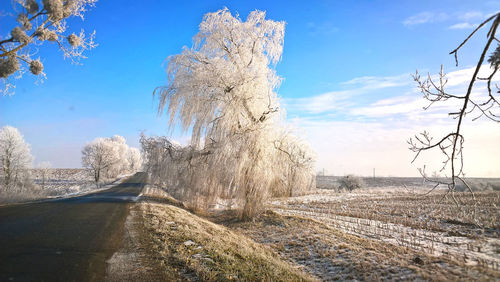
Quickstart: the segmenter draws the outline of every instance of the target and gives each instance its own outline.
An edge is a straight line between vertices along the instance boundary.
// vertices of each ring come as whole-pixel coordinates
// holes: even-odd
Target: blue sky
[[[72,30],[96,31],[97,48],[87,53],[81,65],[73,65],[53,46],[46,44],[39,51],[48,78],[40,85],[29,73],[16,82],[15,95],[0,97],[0,125],[10,125],[18,128],[32,146],[35,162],[50,161],[54,167],[80,167],[80,149],[87,142],[99,136],[123,135],[131,146],[138,146],[138,134],[144,130],[147,134],[166,135],[166,119],[156,115],[156,104],[152,97],[153,88],[165,84],[164,60],[170,55],[179,53],[183,46],[191,46],[191,41],[204,14],[226,7],[244,19],[252,9],[265,10],[268,18],[286,22],[284,52],[276,72],[285,79],[278,92],[287,108],[288,119],[300,127],[318,154],[318,168],[337,174],[354,173],[368,176],[374,166],[383,175],[416,175],[416,167],[409,164],[412,155],[406,148],[406,140],[431,123],[437,133],[451,125],[445,114],[435,111],[431,121],[420,112],[419,96],[409,74],[416,71],[437,73],[442,63],[448,72],[457,72],[456,90],[460,92],[467,78],[459,76],[477,61],[485,36],[482,32],[459,54],[460,66],[456,69],[453,57],[448,55],[482,19],[500,9],[500,1],[223,1],[100,1],[86,15],[85,22],[75,18],[68,23]],[[500,142],[498,126],[480,122],[472,134],[481,141],[470,141],[471,174],[480,176],[500,176],[500,162],[486,157],[500,152],[476,149]],[[1,1],[0,36],[7,36],[14,20],[8,15],[11,9],[10,1]],[[486,164],[488,168],[478,168],[475,162]],[[184,139],[174,131],[174,138]]]

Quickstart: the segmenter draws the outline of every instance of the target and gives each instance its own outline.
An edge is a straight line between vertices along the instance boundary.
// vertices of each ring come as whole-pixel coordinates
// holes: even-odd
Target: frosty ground
[[[319,194],[283,200],[275,200],[270,206],[271,210],[286,218],[304,218],[323,224],[337,234],[337,238],[352,236],[364,243],[358,244],[346,240],[346,244],[357,254],[364,253],[361,260],[366,262],[360,269],[373,269],[368,279],[395,277],[388,273],[397,271],[396,277],[434,279],[456,278],[461,279],[498,278],[500,245],[498,219],[499,192],[484,192],[476,193],[476,203],[472,202],[470,194],[456,195],[462,205],[458,207],[449,199],[442,199],[446,192],[441,191],[429,196],[424,197],[419,193],[379,188],[368,190],[362,190],[347,194],[339,194],[328,191]],[[387,258],[396,258],[397,265],[387,266]],[[318,259],[324,263],[332,259],[327,257]],[[312,270],[316,268],[320,276],[322,267],[313,266]],[[332,240],[327,232],[325,238],[320,240]]]
[[[234,212],[216,209],[200,217],[186,211],[181,203],[173,199],[159,189],[149,187],[144,190],[140,201],[133,206],[126,225],[127,230],[123,248],[110,261],[109,272],[110,278],[137,277],[148,277],[152,280],[160,279],[217,280],[246,279],[287,280],[375,280],[379,279],[442,280],[499,280],[500,247],[498,218],[500,201],[500,191],[475,192],[476,201],[472,201],[471,194],[458,192],[456,196],[461,205],[457,207],[441,189],[423,197],[422,188],[405,187],[374,187],[347,193],[339,193],[333,190],[320,189],[314,194],[270,201],[265,212],[253,221],[242,222],[234,219]]]
[[[100,184],[99,188],[97,187],[90,171],[86,169],[73,169],[52,168],[48,169],[30,169],[30,176],[34,182],[30,187],[22,188],[18,188],[18,191],[12,191],[12,194],[7,191],[0,191],[0,204],[16,203],[53,198],[68,197],[81,195],[107,189],[125,179],[131,174],[120,175],[116,178],[111,179]]]
[[[387,280],[398,279],[421,280],[494,280],[500,278],[500,228],[498,220],[500,201],[500,191],[497,191],[498,179],[475,179],[474,185],[488,191],[464,192],[454,193],[459,205],[455,204],[446,190],[438,188],[428,195],[430,185],[423,183],[421,178],[390,178],[364,179],[368,187],[350,192],[337,190],[337,177],[318,177],[318,188],[313,194],[287,198],[275,198],[268,201],[265,212],[252,221],[237,221],[235,212],[226,210],[222,200],[206,214],[196,215],[161,189],[146,185],[138,202],[132,205],[125,226],[121,249],[108,260],[108,280],[233,280],[253,280],[257,279],[290,281],[305,280]],[[88,171],[80,169],[49,169],[42,185],[42,170],[33,170],[31,174],[36,185],[42,188],[31,199],[75,196],[111,187],[105,185],[97,190]]]

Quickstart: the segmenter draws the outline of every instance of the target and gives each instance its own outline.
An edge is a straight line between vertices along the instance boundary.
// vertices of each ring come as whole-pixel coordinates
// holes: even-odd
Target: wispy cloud
[[[348,81],[342,83],[342,85],[347,85],[361,87],[367,90],[370,89],[376,89],[406,85],[408,84],[410,76],[409,74],[400,74],[402,75],[390,76],[381,77],[371,76],[365,76],[352,79]]]
[[[354,107],[350,109],[349,113],[354,116],[360,116],[374,118],[390,117],[415,121],[427,122],[437,116],[446,117],[449,112],[456,112],[464,101],[457,100],[448,100],[444,102],[433,104],[427,111],[423,111],[424,107],[428,106],[429,102],[420,97],[418,90],[414,89],[408,89],[407,94],[394,96],[389,98],[379,100],[366,106]],[[475,69],[475,67],[471,67],[446,74],[446,92],[458,95],[464,94],[466,90]],[[487,100],[486,86],[478,82],[473,93],[476,100],[483,101]],[[483,65],[478,76],[485,77],[491,71],[488,65]],[[435,74],[432,78],[435,82],[439,79]],[[498,75],[494,78],[498,82]]]
[[[417,169],[426,164],[429,171],[440,170],[441,155],[431,153],[420,158],[416,164],[411,164],[412,154],[408,149],[406,142],[412,136],[426,130],[436,137],[455,129],[456,121],[448,116],[448,112],[455,112],[463,102],[450,100],[432,105],[427,111],[422,108],[429,103],[420,95],[408,73],[386,77],[366,76],[355,78],[339,84],[343,87],[350,87],[346,90],[330,92],[308,98],[288,99],[288,103],[296,105],[294,110],[295,123],[304,130],[307,138],[314,148],[319,152],[317,166],[318,170],[324,168],[330,173],[338,175],[351,173],[365,175],[370,175],[375,167],[378,175],[418,175]],[[464,123],[464,133],[468,138],[465,152],[467,160],[465,170],[469,175],[494,177],[500,175],[500,159],[491,159],[490,156],[500,154],[500,149],[496,144],[500,143],[500,131],[496,130],[496,125],[485,119],[480,119],[474,122],[469,121],[476,116],[470,115]],[[460,95],[464,93],[475,69],[472,67],[447,73],[447,92]],[[480,98],[487,93],[483,82],[479,82],[473,95]],[[489,71],[489,67],[485,65],[479,75],[483,76]],[[335,112],[342,112],[342,117],[335,116]],[[382,92],[385,98],[373,99],[380,96]],[[366,103],[371,98],[372,102]]]
[[[466,22],[462,22],[464,23],[459,23],[449,26],[449,29],[472,29],[478,26],[478,24],[473,24]]]
[[[478,26],[478,22],[479,22],[487,18],[488,15],[482,12],[478,11],[469,11],[464,13],[460,13],[453,18],[457,18],[460,22],[454,24],[448,27],[450,29],[472,29]]]
[[[479,11],[470,11],[459,15],[458,18],[464,21],[477,20],[485,19],[487,15]]]
[[[403,24],[408,27],[425,24],[440,22],[457,22],[447,27],[450,29],[471,29],[477,27],[480,22],[485,19],[492,14],[484,13],[480,11],[476,11],[458,12],[449,14],[444,12],[435,12],[425,11],[409,17],[404,20]]]
[[[355,78],[340,84],[342,86],[349,89],[333,91],[310,97],[304,98],[285,99],[284,103],[287,109],[292,112],[300,112],[314,114],[326,114],[340,111],[344,112],[356,105],[356,101],[358,98],[366,95],[373,96],[375,91],[383,89],[405,86],[406,85],[410,85],[412,81],[409,74],[400,74],[402,75],[381,77],[371,76],[366,76]]]
[[[414,116],[416,112],[421,113],[422,108],[426,105],[426,100],[422,99],[414,81],[408,73],[392,76],[362,76],[340,83],[343,89],[303,98],[289,98],[284,100],[287,109],[296,115],[319,114],[332,116],[339,112],[354,119],[358,117],[383,117],[402,114],[409,117]],[[446,74],[446,91],[459,95],[465,91],[476,67],[471,67],[450,72]],[[450,101],[433,105],[433,109],[443,112],[457,106]],[[484,82],[477,82],[475,88],[476,97],[481,99],[483,94],[486,99],[486,94]],[[479,77],[485,77],[489,75],[490,69],[489,65],[483,65],[479,73]],[[434,82],[439,80],[438,75],[431,75]],[[499,74],[493,80],[498,81]],[[378,100],[374,97],[383,97]],[[425,77],[426,73],[421,75]]]
[[[286,108],[290,111],[295,112],[303,112],[315,114],[334,111],[349,107],[353,105],[351,98],[355,95],[359,94],[359,90],[348,90],[346,91],[335,91],[329,92],[311,97],[304,98],[284,99],[284,103]]]
[[[453,121],[428,123],[424,125],[405,121],[393,120],[386,120],[382,122],[332,121],[304,118],[297,121],[298,126],[304,129],[307,139],[315,150],[319,152],[316,166],[318,170],[325,169],[331,174],[337,175],[354,174],[369,176],[375,167],[377,176],[419,176],[417,168],[422,168],[425,164],[428,172],[439,171],[443,160],[441,155],[430,152],[423,154],[412,164],[413,153],[408,150],[407,140],[414,135],[426,129],[433,136],[439,136],[450,131],[454,126]],[[464,124],[464,134],[468,137],[465,150],[465,172],[471,176],[496,177],[500,176],[500,158],[490,158],[500,154],[500,149],[497,145],[500,141],[500,131],[492,131],[492,124],[485,121]],[[440,121],[436,117],[434,121]]]
[[[385,117],[397,115],[407,115],[407,114],[423,108],[425,104],[421,98],[413,96],[400,96],[388,99],[378,101],[369,105],[365,107],[360,107],[354,108],[350,110],[350,114],[356,116],[375,117]]]
[[[438,13],[427,11],[414,15],[409,17],[404,20],[403,23],[406,26],[411,26],[429,23],[445,21],[449,18],[448,14],[443,12]]]

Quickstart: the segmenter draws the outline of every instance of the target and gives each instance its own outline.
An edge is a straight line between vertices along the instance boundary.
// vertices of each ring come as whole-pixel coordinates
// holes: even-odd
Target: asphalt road
[[[120,246],[124,224],[128,213],[128,207],[136,198],[140,192],[146,180],[146,173],[138,173],[121,183],[107,190],[78,197],[34,203],[0,207],[0,281],[100,281],[104,279],[106,270],[106,262]]]

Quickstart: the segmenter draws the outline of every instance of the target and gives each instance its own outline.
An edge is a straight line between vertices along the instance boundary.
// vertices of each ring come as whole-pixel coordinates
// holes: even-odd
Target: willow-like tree
[[[281,81],[274,68],[281,58],[283,47],[285,23],[266,19],[264,11],[251,11],[245,22],[225,9],[206,14],[199,26],[199,32],[194,38],[193,48],[184,48],[181,54],[169,57],[167,69],[168,84],[155,90],[154,94],[159,97],[159,115],[165,111],[169,118],[171,127],[178,124],[186,131],[191,131],[191,145],[180,152],[178,164],[183,167],[184,174],[179,176],[184,181],[177,181],[177,185],[194,201],[201,199],[205,204],[222,195],[231,196],[235,194],[240,201],[242,219],[252,217],[259,211],[264,199],[270,194],[272,183],[279,183],[283,175],[281,162],[283,152],[279,150],[276,141],[283,136],[282,120],[283,116],[280,110],[278,96],[275,92]],[[309,161],[306,169],[308,181],[302,181],[310,186],[312,177],[312,157],[306,156]],[[296,190],[306,189],[301,185],[297,185]]]
[[[0,93],[7,94],[13,94],[12,90],[15,86],[13,79],[20,78],[27,69],[34,75],[44,79],[44,66],[40,57],[38,46],[48,42],[52,43],[57,46],[65,58],[69,58],[74,63],[78,63],[80,58],[84,58],[84,51],[95,48],[94,38],[95,32],[89,36],[82,30],[78,33],[68,32],[66,19],[73,17],[79,17],[83,20],[85,10],[94,5],[97,0],[12,0],[13,10],[16,21],[9,35],[4,38],[0,37]]]

